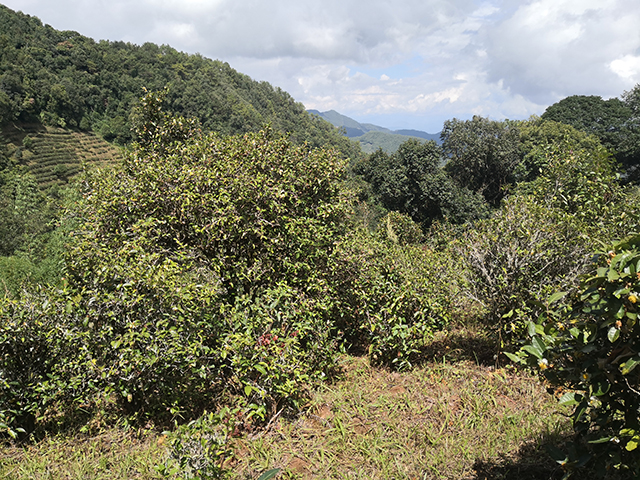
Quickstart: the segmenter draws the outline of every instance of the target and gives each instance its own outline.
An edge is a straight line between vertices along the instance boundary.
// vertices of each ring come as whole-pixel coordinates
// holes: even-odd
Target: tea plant
[[[576,448],[568,454],[556,452],[557,459],[569,472],[589,462],[600,466],[600,473],[603,477],[611,470],[627,471],[636,478],[640,473],[640,367],[640,327],[638,320],[638,299],[640,295],[640,235],[633,235],[613,244],[609,251],[600,255],[575,292],[568,296],[569,302],[553,305],[565,296],[562,292],[551,297],[547,313],[537,324],[529,324],[531,342],[523,347],[512,359],[536,367],[558,396],[561,404],[574,406],[572,417],[576,438]]]

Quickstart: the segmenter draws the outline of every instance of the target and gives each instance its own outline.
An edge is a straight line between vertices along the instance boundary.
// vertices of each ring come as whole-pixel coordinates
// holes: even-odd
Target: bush
[[[268,130],[235,138],[201,134],[194,122],[163,113],[156,93],[143,98],[138,132],[139,142],[121,167],[89,173],[84,179],[83,197],[69,214],[77,223],[66,252],[66,284],[49,292],[46,303],[26,296],[21,302],[4,304],[0,319],[5,336],[0,346],[0,372],[6,387],[0,399],[0,411],[5,411],[5,428],[25,427],[14,410],[31,414],[40,424],[54,411],[62,417],[74,408],[115,414],[126,421],[169,421],[179,415],[188,418],[224,399],[237,398],[249,417],[264,419],[280,410],[296,408],[305,391],[306,382],[328,375],[334,360],[335,343],[331,339],[330,319],[337,307],[331,288],[331,257],[348,211],[347,203],[338,186],[345,166],[334,152],[293,146],[288,140]],[[35,351],[56,352],[32,358],[29,379],[10,358],[20,347],[19,328],[32,333]],[[26,403],[18,400],[23,393],[31,399]]]
[[[546,167],[542,176],[531,182],[520,184],[512,196],[507,199],[491,219],[476,224],[476,228],[467,231],[460,254],[468,259],[471,276],[468,282],[476,287],[472,294],[481,300],[488,309],[488,323],[507,335],[502,339],[508,341],[519,336],[529,321],[535,320],[541,311],[538,300],[574,284],[589,262],[589,253],[598,248],[599,240],[618,238],[637,225],[640,215],[634,195],[617,184],[611,158],[599,148],[594,151],[583,151],[558,153],[553,150],[545,159]]]
[[[584,271],[593,244],[589,237],[584,234],[585,226],[573,216],[555,208],[548,208],[538,203],[531,197],[515,195],[509,198],[490,220],[478,223],[474,229],[467,230],[458,246],[459,254],[468,261],[469,283],[472,287],[471,296],[480,300],[486,309],[487,324],[501,335],[503,346],[522,334],[526,322],[536,318],[541,311],[537,300],[574,283],[578,275]]]
[[[640,296],[640,235],[634,235],[612,245],[610,251],[599,255],[577,290],[568,295],[568,302],[550,306],[547,314],[542,316],[537,324],[531,323],[529,329],[532,341],[511,358],[537,368],[559,398],[560,404],[575,406],[572,415],[577,447],[573,455],[556,452],[557,460],[569,471],[587,463],[595,465],[603,478],[613,469],[629,472],[636,478],[640,475],[640,458],[638,454],[640,443],[640,367],[640,327],[638,320],[638,300]],[[550,298],[550,304],[564,297],[563,292]]]
[[[378,238],[365,230],[355,230],[342,241],[336,253],[336,264],[340,270],[336,275],[337,295],[341,302],[341,317],[336,325],[342,332],[351,349],[355,351],[367,351],[373,364],[381,364],[400,369],[408,368],[421,360],[421,353],[434,332],[446,328],[453,314],[453,308],[461,290],[460,283],[463,278],[457,273],[455,258],[421,244],[401,245],[395,241]],[[386,227],[382,224],[383,232],[386,237]]]

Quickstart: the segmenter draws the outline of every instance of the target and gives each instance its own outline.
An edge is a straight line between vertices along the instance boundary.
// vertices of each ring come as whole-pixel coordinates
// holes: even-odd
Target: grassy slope
[[[408,373],[396,373],[372,367],[365,358],[344,356],[342,360],[343,374],[336,382],[322,385],[313,395],[303,414],[293,419],[278,418],[265,430],[250,432],[234,439],[235,457],[226,464],[233,472],[232,478],[255,479],[267,469],[278,467],[284,470],[275,478],[320,479],[480,479],[517,478],[521,480],[559,478],[563,475],[540,446],[547,441],[557,440],[571,429],[568,420],[535,378],[505,369],[483,365],[468,359],[476,356],[469,348],[478,345],[477,338],[461,335],[441,338],[433,345],[438,349],[432,361]],[[0,449],[0,477],[17,479],[144,479],[159,478],[152,465],[161,461],[166,453],[163,434],[146,432],[138,436],[108,428],[101,435],[52,438],[28,447],[5,446]]]

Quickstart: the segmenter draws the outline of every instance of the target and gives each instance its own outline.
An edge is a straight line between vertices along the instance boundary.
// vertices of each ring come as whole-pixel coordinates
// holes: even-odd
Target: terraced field
[[[118,160],[122,155],[121,149],[110,144],[101,138],[92,133],[85,133],[33,124],[19,126],[11,125],[3,128],[0,137],[0,144],[4,145],[5,155],[17,163],[24,165],[34,174],[40,187],[45,189],[54,185],[65,184],[85,166],[89,168],[96,165],[104,165]]]

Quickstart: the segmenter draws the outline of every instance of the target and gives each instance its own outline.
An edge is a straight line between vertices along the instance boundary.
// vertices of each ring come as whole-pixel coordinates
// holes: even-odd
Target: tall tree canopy
[[[597,136],[603,145],[613,153],[616,159],[628,169],[634,170],[640,162],[640,126],[638,121],[640,108],[638,85],[632,90],[623,94],[623,99],[613,98],[605,100],[598,96],[592,96],[576,95],[568,97],[548,107],[541,117],[545,120],[551,120],[570,125],[587,133]]]
[[[504,187],[515,182],[517,170],[522,160],[519,132],[517,123],[508,121],[500,122],[474,115],[472,120],[463,121],[456,119],[445,121],[441,134],[443,153],[448,162],[445,168],[451,177],[460,185],[480,194],[492,205],[498,205],[505,194]]]

